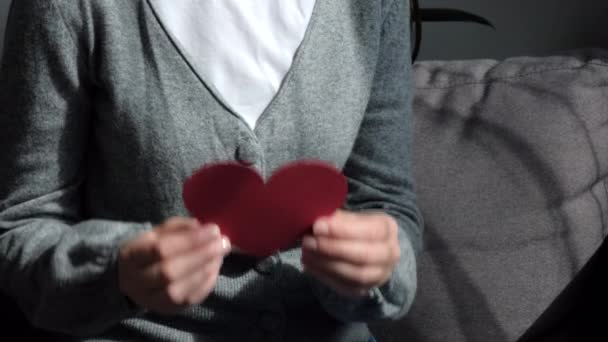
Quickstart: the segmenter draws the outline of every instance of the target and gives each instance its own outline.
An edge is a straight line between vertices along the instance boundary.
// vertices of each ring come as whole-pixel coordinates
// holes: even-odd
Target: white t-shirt
[[[292,64],[295,53],[303,39],[312,15],[315,0],[151,0],[156,12],[164,26],[173,35],[208,85],[212,86],[228,107],[243,118],[253,130],[256,122],[279,89],[284,78]]]

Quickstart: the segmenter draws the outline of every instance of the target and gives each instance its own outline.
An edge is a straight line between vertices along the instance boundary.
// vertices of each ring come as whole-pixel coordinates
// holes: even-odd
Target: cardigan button
[[[255,147],[249,144],[244,144],[239,146],[236,150],[235,155],[236,160],[241,164],[245,166],[251,166],[259,162],[260,156]]]

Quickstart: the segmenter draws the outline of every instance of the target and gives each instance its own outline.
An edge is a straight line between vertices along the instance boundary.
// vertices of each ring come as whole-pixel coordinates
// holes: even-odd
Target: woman
[[[12,4],[0,77],[0,202],[0,286],[16,300],[34,325],[87,340],[228,341],[237,340],[368,341],[371,337],[365,322],[402,317],[409,308],[416,288],[415,253],[420,247],[422,222],[416,206],[408,164],[410,135],[409,24],[407,1],[292,0],[196,2],[180,1],[18,0]],[[313,157],[337,166],[348,179],[349,193],[345,208],[315,222],[312,235],[304,237],[301,245],[260,260],[230,251],[230,242],[214,224],[202,225],[188,217],[180,196],[183,181],[201,165],[232,159],[255,168],[265,177],[287,162]]]

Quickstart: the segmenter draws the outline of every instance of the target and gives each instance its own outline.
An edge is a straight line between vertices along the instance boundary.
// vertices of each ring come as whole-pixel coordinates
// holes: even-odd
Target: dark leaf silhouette
[[[457,9],[439,8],[419,8],[419,0],[411,0],[411,29],[413,36],[412,63],[416,60],[420,51],[420,49],[422,38],[422,22],[467,22],[474,23],[490,27],[495,30],[496,30],[495,26],[488,20],[476,14]]]

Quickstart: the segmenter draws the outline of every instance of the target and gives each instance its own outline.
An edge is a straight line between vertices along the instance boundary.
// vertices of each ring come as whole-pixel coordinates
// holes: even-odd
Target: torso
[[[380,1],[318,0],[299,50],[276,95],[261,114],[254,129],[224,105],[205,84],[204,78],[186,57],[173,44],[147,1],[86,1],[92,5],[67,21],[77,26],[81,19],[85,26],[76,30],[86,52],[94,90],[93,119],[88,160],[87,192],[84,200],[89,216],[135,222],[149,220],[157,222],[174,215],[187,215],[181,197],[181,185],[191,173],[205,163],[236,160],[240,149],[246,149],[254,158],[254,167],[266,178],[279,166],[296,159],[311,158],[324,160],[342,169],[352,149],[370,94],[378,50],[382,15],[385,9]],[[170,320],[151,315],[122,322],[119,330],[136,331],[141,337],[158,332],[157,324],[172,326],[178,331],[201,330],[211,335],[226,327],[235,327],[233,332],[241,337],[258,333],[261,325],[251,319],[264,317],[282,327],[291,325],[291,332],[308,331],[312,334],[314,329],[345,329],[333,336],[367,336],[364,324],[340,324],[319,308],[301,271],[299,250],[295,249],[249,265],[241,260],[226,259],[215,292],[205,305],[196,307]],[[304,321],[297,323],[304,316],[309,317],[311,325]],[[194,336],[184,332],[185,340]],[[324,328],[320,322],[332,322]]]

